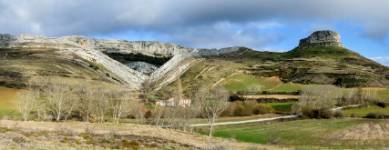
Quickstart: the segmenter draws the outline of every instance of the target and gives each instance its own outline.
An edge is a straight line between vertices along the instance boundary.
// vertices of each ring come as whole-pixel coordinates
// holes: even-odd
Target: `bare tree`
[[[76,88],[75,94],[79,97],[78,98],[79,107],[78,105],[79,118],[80,116],[82,120],[86,121],[90,121],[90,117],[92,114],[93,108],[93,104],[95,101],[94,102],[96,92],[97,92],[95,88],[88,88],[82,85]]]
[[[307,86],[302,90],[302,94],[297,104],[294,108],[295,113],[296,113],[310,117],[322,117],[319,115],[323,114],[323,117],[326,117],[331,112],[330,109],[336,106],[336,105],[341,97],[342,99],[343,93],[341,89],[337,87],[330,85],[309,85],[311,86]]]
[[[163,127],[162,126],[164,125],[164,121],[162,117],[164,117],[164,115],[165,111],[166,111],[164,106],[154,105],[152,108],[152,112],[151,123],[157,126]]]
[[[131,99],[132,101],[131,95],[131,91],[118,91],[120,92],[111,91],[108,97],[110,109],[112,116],[113,120],[115,123],[119,123],[120,118],[124,115],[123,114],[127,113],[130,110],[128,110]]]
[[[26,121],[30,118],[30,115],[33,110],[35,107],[39,94],[36,92],[39,92],[31,89],[29,89],[29,91],[22,92],[18,93],[19,102],[18,103],[18,109],[21,114],[23,120]]]
[[[138,122],[139,123],[143,123],[145,122],[145,118],[144,105],[140,102],[136,101],[132,100],[134,101],[129,101],[128,107],[129,111],[129,114],[135,118]]]
[[[199,92],[198,92],[195,100],[200,104],[203,116],[207,118],[209,125],[209,136],[213,136],[213,132],[214,124],[217,118],[228,106],[228,101],[229,93],[224,88],[220,87],[217,87],[213,89],[205,88],[200,88]]]
[[[105,116],[107,113],[108,107],[108,92],[109,91],[98,88],[95,93],[94,96],[95,97],[93,100],[91,108],[92,108],[92,115],[99,123],[103,123],[105,120]]]
[[[68,109],[72,109],[72,107],[68,104],[71,103],[69,100],[70,99],[69,94],[70,96],[70,91],[69,87],[65,84],[64,83],[60,83],[56,84],[52,83],[47,86],[46,87],[45,91],[44,91],[47,96],[47,104],[49,111],[51,111],[54,116],[56,121],[60,121],[62,116],[64,116]]]

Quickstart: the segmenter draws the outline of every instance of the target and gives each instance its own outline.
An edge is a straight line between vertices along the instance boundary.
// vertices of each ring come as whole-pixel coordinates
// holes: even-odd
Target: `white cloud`
[[[173,36],[172,38],[178,34],[182,34],[180,37],[187,41],[193,40],[192,44],[201,42],[205,45],[216,46],[229,42],[236,45],[243,44],[253,45],[254,41],[261,44],[281,38],[261,32],[248,33],[254,29],[261,30],[287,25],[287,22],[301,22],[320,21],[330,23],[336,21],[348,21],[359,24],[365,28],[366,35],[376,38],[388,37],[389,31],[389,8],[389,1],[385,0],[316,0],[201,0],[117,0],[111,1],[105,0],[13,0],[0,0],[0,32],[16,34],[27,33],[53,35],[82,34],[86,35],[119,33],[123,32],[144,30],[158,34]],[[222,25],[226,22],[239,26],[237,30],[228,31],[235,26]],[[200,35],[214,37],[213,40],[208,40]]]

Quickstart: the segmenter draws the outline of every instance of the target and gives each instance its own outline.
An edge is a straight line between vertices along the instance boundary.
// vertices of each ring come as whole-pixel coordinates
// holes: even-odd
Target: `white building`
[[[177,100],[174,99],[176,98],[171,98],[167,100],[160,100],[156,102],[156,105],[167,107],[169,107],[178,106],[176,105],[183,107],[189,107],[191,104],[191,99],[181,99],[177,101]]]

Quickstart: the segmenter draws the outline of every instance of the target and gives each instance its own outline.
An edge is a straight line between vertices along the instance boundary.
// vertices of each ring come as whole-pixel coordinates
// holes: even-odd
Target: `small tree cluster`
[[[153,107],[151,112],[152,116],[150,119],[151,123],[158,126],[184,130],[185,131],[187,130],[190,124],[189,125],[189,120],[199,115],[200,111],[199,103],[194,102],[189,105],[179,105],[180,101],[184,99],[184,97],[181,80],[179,78],[176,83],[177,83],[177,88],[174,97],[174,105],[172,106],[165,107],[156,105]]]
[[[230,103],[227,109],[223,111],[222,116],[246,116],[262,114],[270,113],[274,112],[274,109],[270,106],[258,103],[255,101],[236,101],[231,103]]]
[[[294,112],[300,115],[311,118],[329,118],[333,116],[334,115],[331,109],[335,107],[338,101],[342,96],[342,90],[339,88],[334,86],[328,85],[309,85],[311,86],[307,86],[302,90],[302,94],[297,104],[293,107]]]
[[[76,119],[85,121],[100,122],[104,122],[107,116],[111,118],[114,122],[118,123],[121,118],[129,116],[134,106],[134,99],[131,95],[132,92],[123,88],[114,89],[112,88],[101,88],[89,87],[81,85],[74,86],[67,84],[62,80],[56,81],[48,79],[45,80],[41,78],[33,78],[28,84],[27,89],[20,97],[19,110],[22,115],[23,120],[28,120],[33,113],[38,120],[53,120],[58,121],[72,119]]]

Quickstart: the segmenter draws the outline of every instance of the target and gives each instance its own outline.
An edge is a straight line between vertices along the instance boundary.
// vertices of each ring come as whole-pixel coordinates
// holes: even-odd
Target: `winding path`
[[[277,120],[286,119],[294,119],[298,118],[298,115],[285,115],[287,116],[282,116],[278,117],[266,118],[254,119],[239,121],[230,121],[214,123],[214,126],[229,125],[243,124],[248,123],[264,122]],[[335,111],[339,111],[346,108],[353,108],[361,106],[359,105],[346,105],[348,106],[337,107],[330,110]],[[204,124],[191,124],[190,127],[201,127],[208,126],[211,124],[207,123],[202,123]]]
[[[297,115],[288,115],[286,116],[275,117],[269,118],[253,119],[249,120],[237,121],[232,121],[222,122],[214,123],[214,126],[227,125],[243,124],[247,123],[264,122],[277,120],[284,119],[294,119],[298,117]],[[201,127],[208,126],[211,124],[207,123],[203,123],[205,124],[191,124],[190,127]]]

